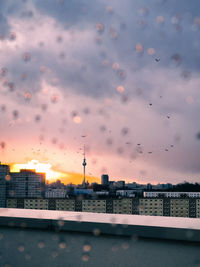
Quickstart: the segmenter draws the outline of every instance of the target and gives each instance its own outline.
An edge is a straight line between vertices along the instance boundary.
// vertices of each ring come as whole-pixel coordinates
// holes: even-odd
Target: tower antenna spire
[[[85,154],[85,143],[84,145],[84,150],[83,157],[84,155],[82,166],[83,164],[83,181],[82,184],[84,188],[86,186],[85,177],[85,169],[87,164]]]

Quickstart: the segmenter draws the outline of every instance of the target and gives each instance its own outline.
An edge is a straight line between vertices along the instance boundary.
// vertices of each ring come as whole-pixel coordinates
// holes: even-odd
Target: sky
[[[199,122],[200,106],[200,52],[200,4],[198,0],[189,1],[185,0],[126,0],[122,1],[110,0],[1,0],[0,5],[0,158],[2,162],[24,164],[33,160],[51,165],[54,172],[82,174],[83,147],[85,143],[87,163],[86,174],[91,177],[100,177],[102,173],[108,173],[111,180],[124,180],[128,182],[153,183],[176,183],[185,181],[200,182],[200,126]]]

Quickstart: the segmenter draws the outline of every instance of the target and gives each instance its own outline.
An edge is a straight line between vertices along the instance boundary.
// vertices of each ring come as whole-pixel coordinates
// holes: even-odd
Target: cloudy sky
[[[131,181],[156,183],[161,182],[177,183],[185,180],[199,182],[200,178],[200,52],[200,0],[189,1],[185,0],[126,0],[122,1],[110,0],[1,0],[0,4],[0,156],[3,163],[25,163],[34,159],[42,163],[51,163],[54,170],[69,173],[82,173],[82,149],[85,142],[87,159],[87,175],[98,177],[103,173],[108,173],[113,180],[124,179]]]

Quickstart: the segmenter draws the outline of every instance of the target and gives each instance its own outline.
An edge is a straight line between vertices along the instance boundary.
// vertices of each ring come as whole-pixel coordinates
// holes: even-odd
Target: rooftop
[[[200,236],[200,219],[155,217],[149,216],[102,214],[88,213],[34,210],[4,209],[0,209],[0,229],[1,249],[0,260],[1,266],[23,266],[27,267],[38,266],[108,266],[175,266],[199,266],[200,262],[199,252]]]

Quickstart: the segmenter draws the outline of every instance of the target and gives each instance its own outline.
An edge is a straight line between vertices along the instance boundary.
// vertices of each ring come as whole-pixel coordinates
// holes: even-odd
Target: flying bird
[[[155,61],[158,62],[160,61],[160,58],[155,58]]]

